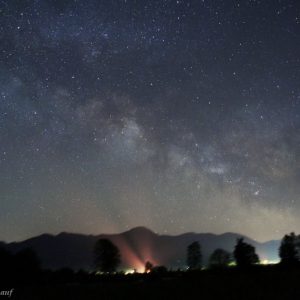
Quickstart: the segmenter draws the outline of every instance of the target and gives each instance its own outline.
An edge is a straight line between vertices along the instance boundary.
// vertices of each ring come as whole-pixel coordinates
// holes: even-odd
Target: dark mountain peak
[[[57,233],[56,237],[63,238],[79,237],[83,237],[88,236],[83,234],[78,233],[66,232],[62,232],[58,234]]]
[[[241,234],[230,232],[226,232],[224,233],[217,235],[221,237],[232,238],[242,238],[249,239],[249,240],[251,239],[246,236]]]
[[[61,231],[58,235],[57,233],[58,238],[60,236],[70,235],[73,233],[69,233],[64,231],[62,233]]]
[[[139,227],[135,227],[123,233],[124,234],[134,234],[143,235],[147,235],[151,234],[152,235],[157,235],[154,232],[146,227],[142,226],[137,226]]]
[[[242,234],[230,232],[225,232],[227,233],[220,234],[219,237],[221,238],[228,239],[232,239],[236,240],[240,238],[243,238],[246,242],[251,243],[258,243],[258,241],[254,239],[249,237]]]
[[[54,238],[55,236],[51,234],[45,233],[40,235],[39,235],[35,237],[33,237],[23,241],[21,242],[29,242],[42,241],[46,241]],[[18,242],[13,242],[16,243]]]

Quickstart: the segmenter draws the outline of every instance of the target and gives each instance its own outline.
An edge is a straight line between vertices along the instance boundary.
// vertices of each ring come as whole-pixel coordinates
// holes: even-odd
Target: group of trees
[[[201,269],[202,265],[202,260],[201,247],[199,243],[200,242],[194,242],[188,246],[187,251],[187,265],[189,270],[197,270]],[[209,262],[210,267],[214,268],[221,267],[225,267],[229,265],[232,261],[232,258],[230,253],[224,249],[218,248],[212,253],[210,257]]]
[[[113,244],[110,240],[106,239],[99,239],[96,243],[94,248],[95,260],[95,265],[97,270],[104,273],[111,273],[116,272],[121,262],[121,255],[118,247]],[[154,272],[159,273],[163,273],[168,270],[163,266],[155,266],[150,262],[148,260],[145,264],[145,270],[144,268],[145,273]]]
[[[225,250],[221,249],[216,249],[210,257],[209,262],[210,267],[224,267],[229,265],[234,260],[238,267],[247,267],[259,263],[259,258],[255,251],[255,247],[245,242],[243,238],[239,238],[233,252],[233,258],[230,253]],[[285,266],[300,266],[300,235],[297,236],[293,231],[292,233],[285,235],[282,240],[279,249],[280,265]],[[192,270],[201,268],[201,263],[202,259],[200,243],[194,242],[188,246],[187,253],[187,263],[188,267]]]
[[[300,263],[300,238],[299,234],[298,237],[293,231],[292,233],[285,235],[282,240],[281,243],[279,250],[279,256],[281,260],[281,264],[285,266],[298,266]]]
[[[216,249],[211,255],[209,261],[210,268],[227,267],[234,259],[237,265],[241,267],[246,267],[255,264],[259,262],[259,257],[255,252],[255,248],[251,245],[243,241],[243,238],[238,239],[232,256],[228,251],[220,248]],[[96,242],[95,249],[95,264],[97,270],[106,273],[111,273],[116,271],[121,262],[121,257],[119,249],[108,239],[101,239]],[[187,247],[187,265],[190,270],[199,270],[202,266],[202,256],[200,242],[195,241]],[[155,267],[148,261],[145,265],[145,273],[157,270],[163,270],[163,266]],[[288,248],[285,252],[289,251]]]
[[[227,251],[223,249],[219,248],[214,251],[211,255],[209,261],[209,266],[212,268],[221,268],[226,267],[232,262],[234,257],[237,266],[242,267],[246,267],[255,264],[259,262],[259,257],[255,252],[255,248],[251,245],[245,242],[244,242],[243,238],[237,239],[237,243],[234,249],[233,256]],[[202,265],[202,260],[201,247],[199,242],[194,242],[188,246],[187,251],[187,265],[189,270],[201,269]]]
[[[232,254],[225,250],[218,248],[211,255],[209,261],[209,266],[212,268],[220,268],[225,267],[234,261],[238,267],[242,267],[244,268],[259,263],[259,258],[255,251],[255,247],[245,242],[243,238],[238,238]],[[105,239],[101,239],[96,243],[95,248],[96,267],[99,271],[110,273],[116,271],[121,262],[121,256],[119,250],[110,240]],[[296,265],[300,265],[300,236],[295,235],[295,233],[290,233],[283,237],[279,250],[279,256],[281,260],[281,264],[289,266]],[[201,269],[202,265],[202,256],[200,242],[195,241],[187,247],[187,265],[189,270],[194,270]],[[145,273],[149,272],[156,269],[150,262],[146,262],[145,267]]]

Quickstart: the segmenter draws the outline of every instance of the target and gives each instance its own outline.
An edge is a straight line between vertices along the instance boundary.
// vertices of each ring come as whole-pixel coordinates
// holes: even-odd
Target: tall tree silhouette
[[[199,242],[196,241],[192,243],[187,247],[187,263],[188,267],[190,270],[201,269],[202,258],[201,249]]]
[[[234,257],[236,261],[237,266],[242,267],[247,267],[259,262],[259,258],[255,251],[255,247],[245,242],[243,238],[239,238],[238,240],[237,238],[237,243],[234,250]]]
[[[152,271],[153,269],[153,264],[151,262],[147,261],[145,264],[145,273],[148,273]]]
[[[279,248],[279,255],[281,259],[281,264],[288,265],[294,265],[299,263],[299,255],[298,251],[299,245],[299,237],[296,236],[294,232],[284,236],[281,242],[281,244]]]
[[[96,243],[94,248],[95,260],[96,269],[102,272],[104,272],[111,273],[116,271],[121,262],[121,256],[118,247],[113,244],[110,240],[106,239],[99,239]]]
[[[217,268],[223,268],[227,266],[228,266],[231,261],[231,254],[227,251],[223,249],[219,248],[218,247],[211,255],[209,261],[210,267]]]

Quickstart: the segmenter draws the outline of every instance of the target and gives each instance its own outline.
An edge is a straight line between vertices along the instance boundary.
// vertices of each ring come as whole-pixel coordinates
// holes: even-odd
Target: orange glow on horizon
[[[120,249],[121,255],[122,264],[125,268],[129,268],[130,270],[134,270],[138,273],[144,273],[145,271],[145,265],[147,261],[152,262],[150,263],[154,265],[152,266],[159,265],[158,261],[152,258],[151,249],[150,245],[146,245],[142,242],[138,246],[139,251],[133,249],[133,246],[130,245],[130,241],[126,240],[126,238],[122,236],[122,239],[118,238],[118,239],[111,238],[111,241]]]

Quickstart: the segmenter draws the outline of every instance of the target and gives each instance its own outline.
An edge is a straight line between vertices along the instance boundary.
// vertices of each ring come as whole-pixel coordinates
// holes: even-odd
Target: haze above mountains
[[[220,235],[208,233],[186,233],[174,236],[166,235],[159,235],[144,227],[137,227],[123,233],[115,234],[88,235],[63,232],[57,235],[44,234],[19,242],[6,243],[2,242],[2,246],[13,252],[26,248],[32,248],[38,255],[44,268],[57,269],[68,267],[76,270],[80,269],[93,270],[93,250],[95,242],[101,238],[106,238],[111,240],[120,250],[122,258],[121,269],[135,269],[142,272],[146,261],[150,261],[155,265],[165,265],[166,267],[176,269],[185,267],[186,247],[194,241],[198,241],[201,245],[204,265],[208,262],[209,255],[217,248],[222,248],[228,251],[232,252],[236,243],[236,239],[240,237],[244,237],[246,241],[254,246],[261,260],[278,261],[278,249],[280,241],[273,240],[261,243],[236,233],[225,233]]]

